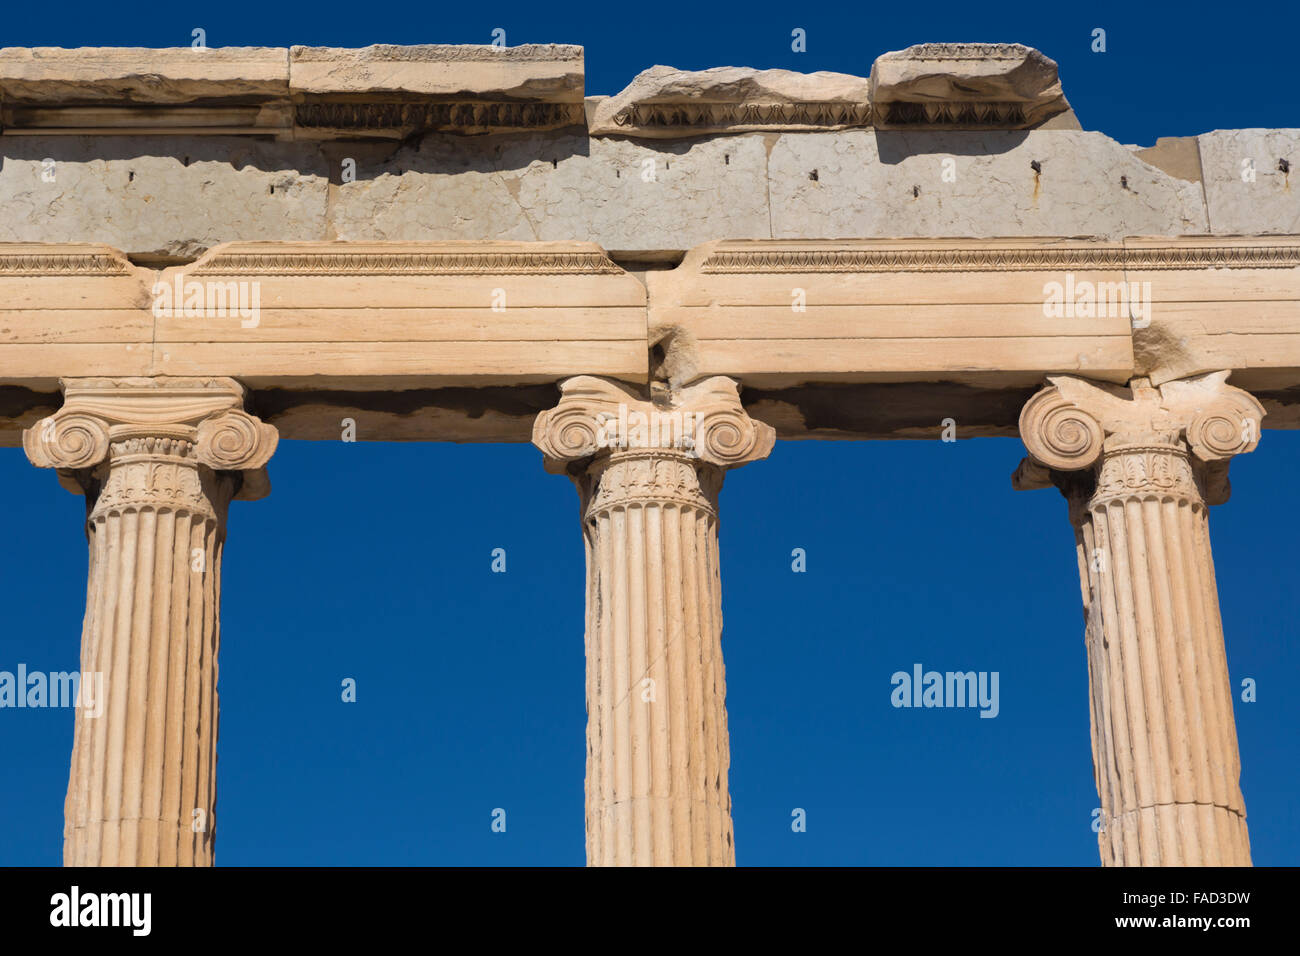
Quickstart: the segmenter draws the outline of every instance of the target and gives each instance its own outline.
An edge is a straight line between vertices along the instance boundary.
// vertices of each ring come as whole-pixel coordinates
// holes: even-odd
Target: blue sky
[[[532,446],[284,442],[272,463],[272,497],[233,505],[224,565],[217,859],[219,864],[581,864],[583,860],[583,557],[575,493],[567,480],[546,474]],[[739,864],[1097,864],[1086,672],[1076,564],[1063,500],[1053,491],[1013,493],[1008,477],[1024,452],[1013,438],[940,443],[936,440],[862,443],[781,442],[770,459],[731,473],[722,494],[721,542],[733,810]],[[161,7],[143,17],[110,7],[17,5],[0,26],[0,45],[188,45],[192,27],[206,28],[209,45],[485,42],[499,25],[510,42],[575,42],[587,46],[588,92],[613,93],[654,62],[693,69],[728,64],[866,73],[877,53],[928,40],[1017,40],[1059,60],[1066,93],[1086,126],[1136,144],[1218,128],[1298,126],[1285,7],[1207,19],[1121,4],[974,7],[640,6],[398,4],[317,6],[309,18],[298,5]],[[1255,863],[1300,864],[1300,817],[1294,812],[1300,707],[1296,695],[1300,514],[1292,507],[1300,434],[1267,431],[1257,451],[1233,463],[1234,498],[1211,516],[1232,683],[1257,679],[1258,701],[1235,705]],[[0,670],[76,668],[87,569],[83,503],[14,449],[0,450],[7,547],[0,548]],[[1,710],[0,864],[58,864],[74,716],[64,709]],[[967,709],[893,709],[890,676],[919,662],[930,669],[999,671],[1000,714],[990,721]],[[1089,53],[1092,28],[1107,28],[1109,52]],[[792,28],[808,30],[808,53],[789,52]],[[357,679],[358,702],[340,701],[340,681]],[[807,573],[791,573],[791,549],[807,550]],[[491,573],[491,551],[506,548],[507,573]],[[807,833],[791,832],[792,809],[807,810]],[[492,833],[491,812],[507,810],[507,832]]]
[[[545,474],[532,447],[285,442],[273,462],[273,496],[232,506],[224,575],[217,855],[221,864],[581,864],[583,860],[583,562],[575,493],[566,479]],[[737,857],[740,864],[1096,864],[1085,664],[1077,576],[1064,502],[1055,491],[1013,492],[1008,478],[1022,452],[1013,438],[956,442],[781,442],[772,458],[731,473],[721,496],[724,633]],[[1267,431],[1258,451],[1234,462],[1234,498],[1211,516],[1232,677],[1258,680],[1258,701],[1236,707],[1254,857],[1259,864],[1296,864],[1300,829],[1293,811],[1300,708],[1295,704],[1298,512],[1287,506],[1300,461],[1300,435]],[[9,614],[0,644],[0,668],[75,669],[86,564],[81,502],[8,448],[0,453],[0,488],[15,508],[0,565],[0,599]],[[67,710],[0,710],[0,749],[9,768],[0,803],[7,830],[0,863],[57,864],[73,717]],[[936,669],[999,671],[1000,714],[984,720],[973,710],[892,708],[890,675],[917,662]],[[357,703],[339,700],[344,677],[357,679]],[[491,573],[491,551],[506,548],[507,573]],[[792,573],[790,551],[806,548],[807,572]],[[789,829],[796,806],[809,814],[806,834]],[[507,832],[491,833],[491,811],[507,810]]]

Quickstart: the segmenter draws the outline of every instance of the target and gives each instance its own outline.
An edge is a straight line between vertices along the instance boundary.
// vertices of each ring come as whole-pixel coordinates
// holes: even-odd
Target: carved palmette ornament
[[[1175,446],[1163,445],[1148,446],[1118,444],[1109,449],[1098,472],[1096,484],[1092,497],[1094,503],[1111,498],[1139,494],[1150,494],[1195,500],[1200,498],[1192,466],[1185,452]]]
[[[218,512],[214,496],[208,493],[193,457],[193,442],[168,438],[133,438],[114,444],[112,467],[104,468],[107,472],[91,513],[92,519],[115,512],[132,509],[166,508],[214,519]]]
[[[716,468],[700,469],[696,462],[676,452],[652,451],[618,452],[593,467],[594,491],[586,505],[585,515],[589,519],[602,512],[623,506],[643,504],[652,501],[664,504],[670,503],[716,513],[717,495],[721,482],[711,478],[719,472]]]

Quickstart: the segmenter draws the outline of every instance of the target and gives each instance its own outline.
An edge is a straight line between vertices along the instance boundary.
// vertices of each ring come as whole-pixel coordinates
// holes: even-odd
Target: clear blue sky
[[[221,864],[582,864],[583,860],[583,558],[575,494],[567,480],[547,475],[531,446],[393,445],[285,442],[272,463],[272,497],[232,506],[223,587],[217,860]],[[1012,438],[956,442],[781,443],[770,459],[730,474],[722,495],[724,634],[737,859],[740,864],[1097,864],[1086,672],[1076,564],[1063,500],[1053,491],[1013,493],[1008,479],[1023,451]],[[209,45],[485,42],[500,25],[511,42],[574,42],[587,46],[588,93],[612,93],[654,62],[693,69],[728,64],[866,73],[877,53],[932,39],[1028,42],[1059,61],[1067,95],[1086,126],[1137,144],[1219,128],[1300,126],[1291,71],[1295,14],[1285,7],[1195,16],[1128,4],[858,7],[491,4],[482,8],[399,3],[319,5],[156,7],[146,17],[96,4],[16,5],[0,25],[0,45],[188,45],[192,27],[206,28]],[[1300,707],[1296,694],[1300,514],[1293,506],[1300,434],[1268,431],[1256,452],[1233,463],[1234,497],[1210,519],[1232,679],[1256,678],[1258,702],[1235,704],[1253,852],[1257,864],[1300,864],[1300,816],[1294,812]],[[87,571],[83,503],[11,448],[0,451],[7,547],[0,548],[0,670],[75,670]],[[58,864],[73,723],[69,710],[1,710],[0,864]],[[991,721],[970,710],[892,708],[890,675],[919,661],[929,669],[999,671],[1000,715]],[[1109,53],[1089,53],[1090,31],[1107,28]],[[792,28],[808,30],[808,53],[789,52]],[[507,548],[508,573],[491,574],[491,550]],[[790,572],[793,547],[807,549],[808,573]],[[358,680],[358,702],[340,702],[342,678]],[[794,807],[808,811],[807,833],[790,831]],[[507,833],[491,833],[490,813],[506,808]]]

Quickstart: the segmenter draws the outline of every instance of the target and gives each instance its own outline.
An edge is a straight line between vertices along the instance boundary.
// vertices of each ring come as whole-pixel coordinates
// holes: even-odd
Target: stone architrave
[[[776,438],[770,426],[750,419],[739,401],[736,381],[715,376],[647,401],[642,389],[591,375],[563,381],[560,404],[537,417],[532,441],[544,453],[548,471],[570,474],[580,493],[587,566],[586,650],[588,730],[586,789],[587,858],[589,865],[735,865],[728,779],[729,754],[722,652],[717,498],[726,470],[768,456]]]
[[[1029,454],[1012,481],[1018,489],[1057,485],[1069,503],[1083,593],[1094,769],[1103,814],[1099,843],[1102,865],[1222,866],[1251,864],[1230,681],[1208,530],[1208,506],[1228,499],[1228,460],[1257,446],[1264,409],[1251,394],[1226,384],[1227,371],[1151,386],[1147,379],[1135,379],[1130,388],[1097,384],[1069,376],[1056,376],[1023,407],[1019,429]]]
[[[228,378],[65,379],[63,408],[23,433],[25,451],[34,465],[56,469],[65,487],[86,495],[90,564],[80,668],[103,690],[96,711],[78,712],[65,814],[64,865],[212,865],[214,843],[220,576],[227,507],[232,498],[258,499],[269,491],[264,467],[278,444],[276,430],[243,410],[244,387]]]

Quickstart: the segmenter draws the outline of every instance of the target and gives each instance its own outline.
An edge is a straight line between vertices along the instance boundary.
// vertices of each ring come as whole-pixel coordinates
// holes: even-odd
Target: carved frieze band
[[[959,127],[1016,127],[1026,123],[1025,104],[1017,102],[974,101],[970,102],[926,102],[894,101],[876,106],[885,112],[879,123],[893,127],[917,126],[932,127],[952,126]]]
[[[601,252],[512,251],[508,252],[339,252],[322,250],[286,252],[239,252],[219,253],[190,270],[189,275],[227,275],[247,273],[265,275],[400,275],[621,274],[622,270]]]
[[[820,128],[871,126],[872,110],[869,103],[808,102],[804,103],[742,103],[640,103],[629,106],[613,116],[613,122],[619,126],[634,129],[655,128],[689,130],[714,130],[730,128],[778,127],[797,127]]]
[[[526,44],[514,47],[498,46],[487,44],[439,44],[401,45],[379,44],[370,49],[381,62],[406,61],[426,63],[451,62],[572,62],[580,68],[583,62],[584,47],[571,44]],[[332,62],[337,59],[338,51],[328,47],[294,46],[291,51],[294,62]]]
[[[952,43],[942,42],[917,44],[893,55],[914,60],[997,60],[1001,59],[1022,60],[1030,48],[1018,43]]]
[[[1300,244],[1259,246],[1168,246],[1129,248],[1118,245],[1060,248],[975,246],[963,248],[720,248],[710,253],[699,268],[702,274],[955,272],[1088,270],[1279,269],[1300,268]],[[375,249],[360,251],[221,252],[193,268],[191,275],[226,275],[242,273],[293,275],[619,274],[623,271],[602,252],[539,250],[441,252],[437,251],[387,251]],[[118,276],[130,274],[130,264],[123,257],[97,252],[6,252],[0,247],[0,276]]]
[[[506,128],[511,129],[552,129],[570,125],[580,125],[586,120],[583,103],[520,102],[510,101],[436,101],[432,102],[319,102],[298,104],[295,108],[295,123],[303,128],[353,130]]]
[[[0,249],[0,276],[116,276],[129,274],[129,265],[125,259],[111,254],[78,252],[51,252],[10,254]]]
[[[699,270],[705,274],[906,272],[991,271],[1042,271],[1126,268],[1148,270],[1213,268],[1247,269],[1300,267],[1300,244],[1262,247],[1189,247],[1175,246],[1135,249],[1114,245],[1095,248],[1019,248],[975,247],[951,249],[721,249],[708,256]]]

